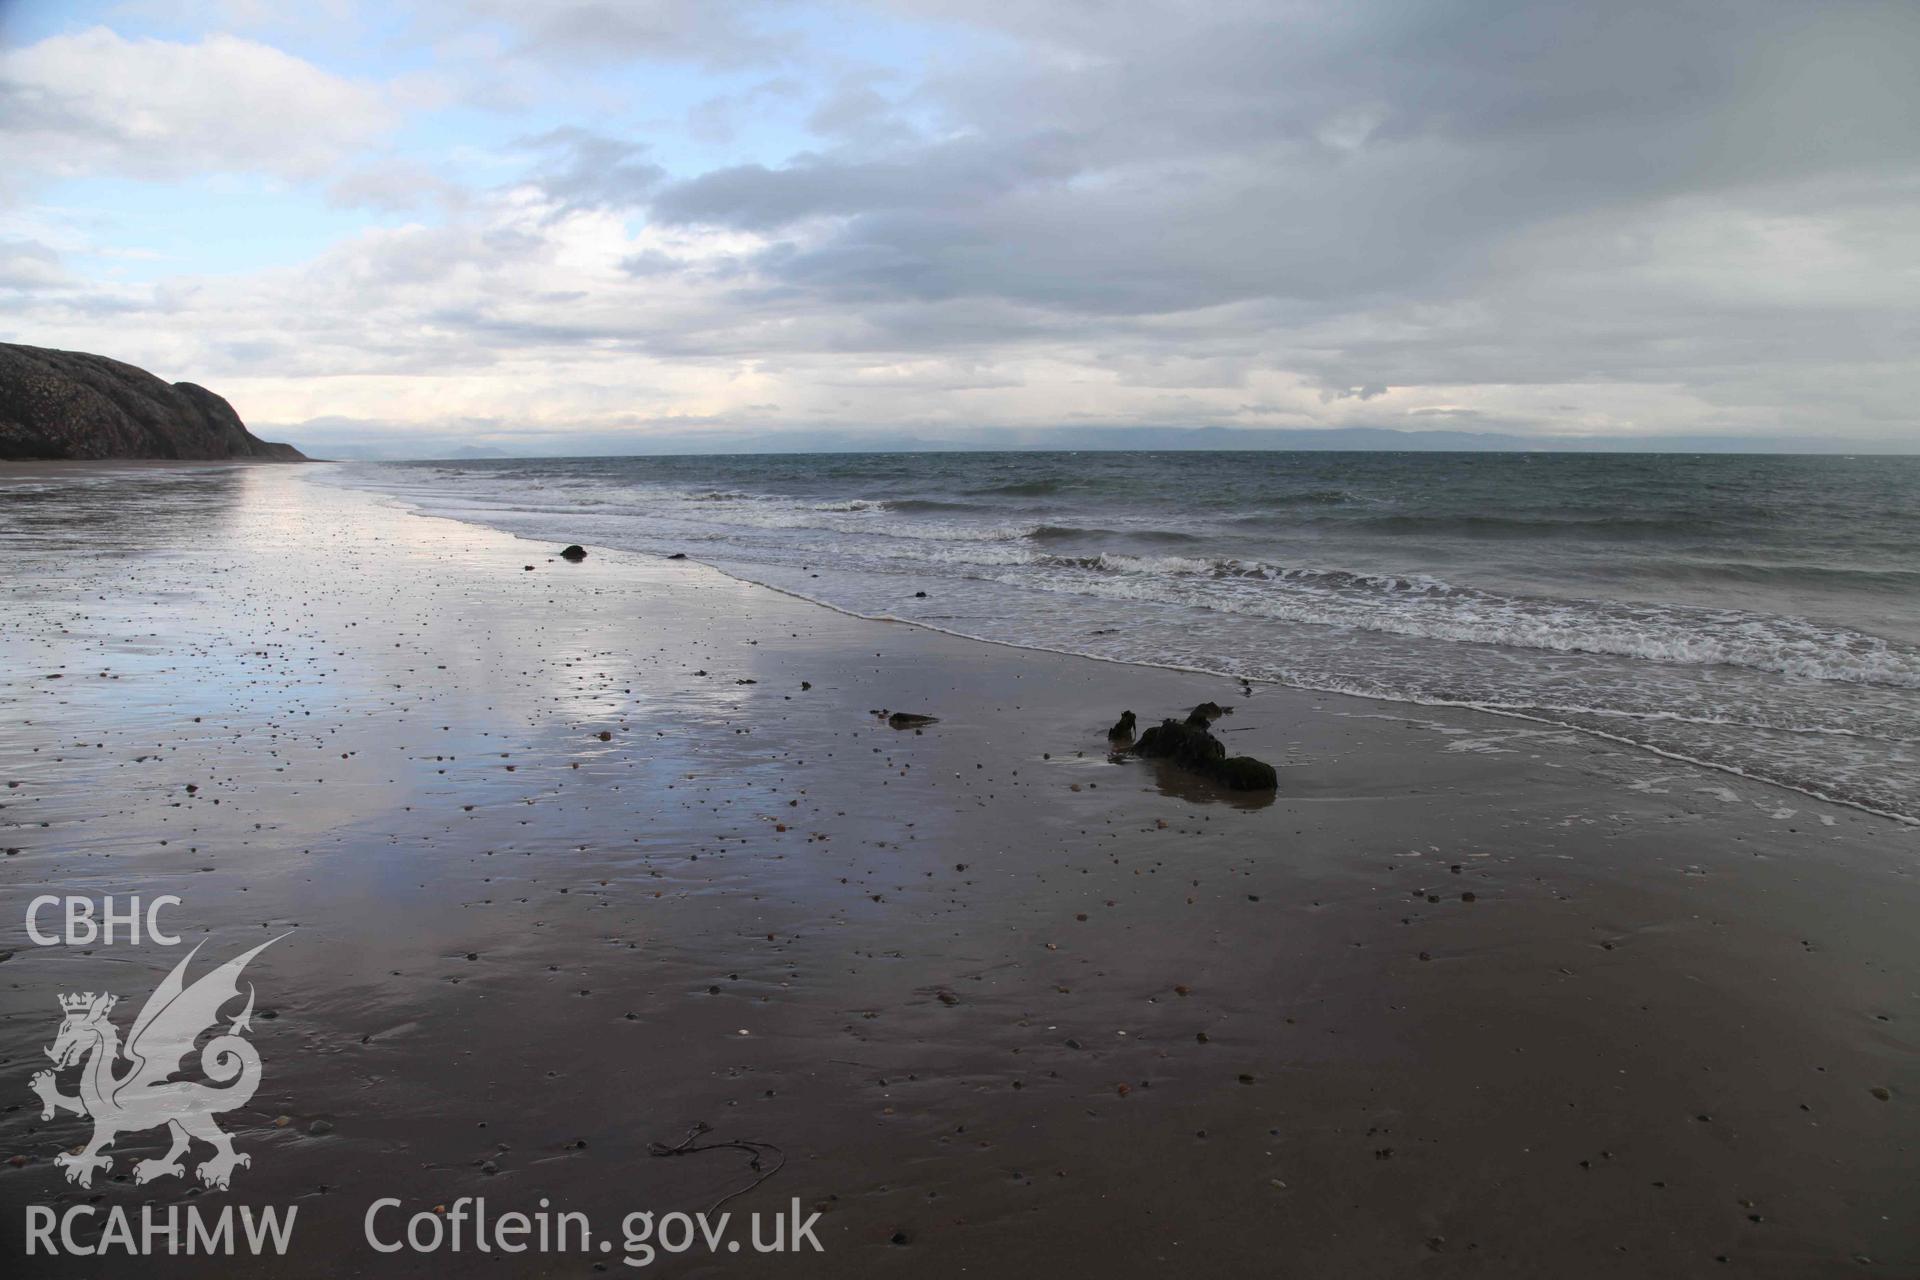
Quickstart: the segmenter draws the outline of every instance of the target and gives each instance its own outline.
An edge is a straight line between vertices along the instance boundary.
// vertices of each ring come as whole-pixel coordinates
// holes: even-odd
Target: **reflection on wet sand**
[[[1439,729],[1487,726],[1466,712],[1362,718],[1375,705],[1002,648],[849,618],[700,569],[592,548],[587,559],[311,483],[297,470],[236,469],[0,491],[0,831],[1,1073],[19,1104],[1,1113],[0,1223],[32,1204],[185,1199],[179,1183],[69,1185],[51,1159],[86,1136],[72,1115],[43,1121],[26,1088],[73,990],[143,999],[179,957],[164,946],[33,946],[21,905],[40,894],[180,896],[179,932],[221,959],[285,933],[251,965],[262,1091],[224,1122],[254,1163],[234,1173],[233,1197],[302,1207],[294,1274],[444,1274],[425,1260],[370,1255],[360,1233],[368,1202],[393,1195],[411,1212],[482,1194],[499,1211],[552,1202],[612,1222],[634,1209],[701,1208],[742,1185],[740,1162],[652,1158],[703,1121],[714,1139],[774,1144],[787,1164],[730,1209],[821,1208],[825,1255],[780,1258],[782,1275],[1264,1272],[1280,1257],[1302,1273],[1699,1274],[1722,1253],[1764,1275],[1896,1273],[1919,1264],[1905,1206],[1915,1056],[1908,835],[1876,820],[1714,776],[1578,740],[1453,752]],[[1232,748],[1279,764],[1278,796],[1214,791],[1172,765],[1105,758],[1114,707],[1187,707],[1232,698]],[[600,1259],[492,1259],[501,1275],[568,1273]],[[148,1132],[113,1147],[118,1177],[166,1144]],[[881,707],[934,718],[903,732],[869,713]],[[144,1274],[197,1275],[195,1260],[157,1258]]]

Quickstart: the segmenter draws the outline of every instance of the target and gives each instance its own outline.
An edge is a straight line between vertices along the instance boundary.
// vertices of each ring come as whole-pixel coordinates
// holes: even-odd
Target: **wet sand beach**
[[[412,1212],[483,1195],[492,1210],[578,1209],[610,1233],[627,1212],[702,1209],[767,1175],[726,1209],[820,1211],[821,1254],[660,1257],[648,1270],[687,1275],[1908,1276],[1920,1271],[1915,830],[1885,819],[1583,735],[1468,711],[1420,708],[995,646],[840,614],[689,562],[531,542],[315,482],[321,467],[10,468],[0,479],[0,953],[0,1248],[19,1261],[24,1207],[185,1202],[299,1206],[285,1258],[25,1261],[7,1274],[574,1275],[626,1271],[620,1255],[379,1255],[362,1236],[368,1204],[392,1196]],[[192,943],[206,966],[279,936],[251,965],[261,1091],[222,1123],[252,1160],[223,1192],[174,1178],[136,1187],[129,1169],[166,1147],[160,1130],[125,1135],[90,1191],[69,1184],[52,1158],[86,1139],[81,1119],[43,1120],[30,1087],[70,991],[119,993],[121,1026]],[[1130,707],[1146,724],[1209,699],[1236,708],[1215,730],[1280,770],[1278,796],[1257,802],[1106,751],[1105,728]],[[24,919],[40,894],[181,899],[165,918],[186,945],[36,946]],[[709,1141],[768,1145],[659,1157],[701,1123]],[[922,731],[889,729],[878,710],[937,716]]]

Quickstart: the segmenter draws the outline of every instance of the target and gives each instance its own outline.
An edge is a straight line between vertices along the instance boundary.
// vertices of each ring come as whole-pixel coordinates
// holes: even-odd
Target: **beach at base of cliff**
[[[326,467],[6,468],[0,483],[0,1244],[17,1256],[27,1206],[297,1205],[299,1226],[275,1275],[446,1275],[447,1255],[370,1247],[368,1206],[390,1197],[406,1215],[483,1197],[493,1213],[576,1210],[613,1236],[610,1252],[496,1254],[481,1269],[500,1276],[627,1270],[616,1225],[634,1211],[817,1212],[820,1252],[659,1256],[676,1274],[1510,1276],[1907,1276],[1919,1269],[1914,828],[1595,737],[1472,711],[1409,706],[999,646],[845,615],[696,564],[588,546],[586,558],[315,480]],[[76,1115],[44,1119],[31,1087],[73,992],[117,993],[120,1029],[193,946],[195,976],[274,938],[245,971],[261,1085],[218,1121],[250,1162],[212,1191],[186,1173],[135,1184],[135,1162],[165,1155],[164,1129],[123,1133],[87,1189],[54,1162],[92,1132]],[[1106,729],[1124,709],[1150,724],[1209,700],[1234,707],[1214,728],[1229,749],[1276,765],[1277,794],[1217,792],[1168,764],[1108,757]],[[39,945],[28,906],[44,897],[172,902],[156,918],[171,937]],[[165,1255],[138,1262],[143,1275],[205,1275],[206,1260]],[[20,1274],[100,1274],[99,1260],[62,1255]],[[937,718],[897,730],[881,711]]]

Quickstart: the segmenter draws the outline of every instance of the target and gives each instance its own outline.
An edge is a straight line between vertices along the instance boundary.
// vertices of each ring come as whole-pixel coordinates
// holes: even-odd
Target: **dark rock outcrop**
[[[291,445],[262,441],[250,433],[224,398],[188,382],[170,384],[139,368],[98,355],[0,343],[0,460],[44,459],[61,460],[126,459],[305,461]]]
[[[1167,718],[1159,725],[1147,729],[1140,737],[1135,748],[1135,753],[1148,758],[1169,758],[1184,766],[1204,771],[1225,757],[1225,748],[1206,728],[1204,723],[1182,722]]]
[[[1206,702],[1195,708],[1184,722],[1169,718],[1142,733],[1134,748],[1135,754],[1149,758],[1164,758],[1209,778],[1232,790],[1256,791],[1277,789],[1277,771],[1270,765],[1248,756],[1227,757],[1224,745],[1208,730],[1208,724],[1229,710]]]
[[[1229,789],[1246,791],[1277,790],[1277,772],[1272,765],[1247,756],[1235,756],[1218,761],[1212,772],[1213,776]]]
[[[585,559],[587,554],[584,548],[577,544],[567,546],[559,553],[562,558],[576,562]]]

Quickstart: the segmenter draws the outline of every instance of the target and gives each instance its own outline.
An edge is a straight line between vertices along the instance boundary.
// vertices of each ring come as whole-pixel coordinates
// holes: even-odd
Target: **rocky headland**
[[[264,441],[251,434],[225,398],[187,381],[170,384],[143,369],[96,354],[0,343],[0,460],[67,460],[152,459],[194,461],[238,459],[284,462],[306,461],[292,445]]]

